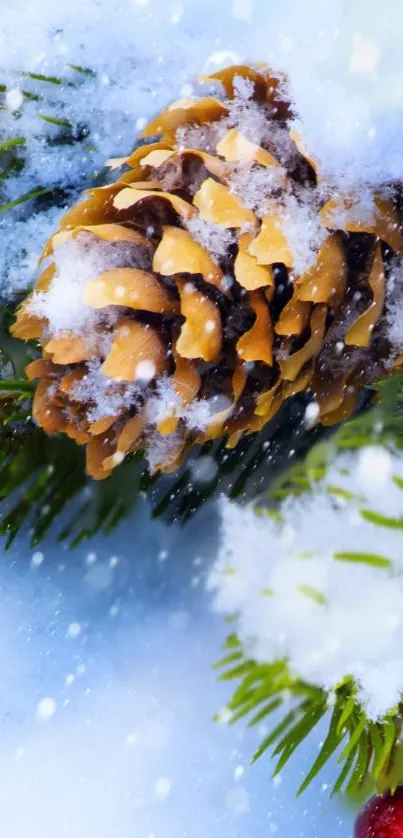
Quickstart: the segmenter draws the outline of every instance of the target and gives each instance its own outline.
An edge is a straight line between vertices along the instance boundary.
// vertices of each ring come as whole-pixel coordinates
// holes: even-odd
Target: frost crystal
[[[155,426],[169,418],[175,418],[183,422],[190,431],[204,431],[213,419],[219,408],[214,400],[196,399],[187,405],[183,405],[169,379],[163,377],[156,381],[156,393],[147,399],[146,409],[148,422]],[[166,435],[159,433],[156,427],[148,436],[146,447],[146,455],[150,468],[153,472],[161,462],[169,460],[182,448],[182,438],[180,430]]]
[[[157,424],[178,411],[180,411],[180,400],[169,379],[167,378],[160,378],[157,383],[157,394],[149,400],[147,404],[147,416],[150,422]]]
[[[322,226],[318,212],[313,203],[309,190],[304,190],[298,198],[291,195],[286,197],[281,218],[281,227],[286,237],[293,259],[294,269],[297,274],[302,274],[310,268],[314,262],[320,246],[324,241],[328,234],[327,230]]]
[[[260,218],[268,214],[273,198],[284,185],[284,180],[285,170],[281,167],[274,166],[264,167],[253,167],[246,165],[235,167],[230,179],[231,191],[241,199],[243,205],[248,208],[253,209]]]
[[[151,472],[155,472],[162,462],[169,462],[170,458],[174,458],[179,447],[182,448],[182,436],[178,432],[167,435],[162,435],[155,431],[154,433],[150,433],[148,437],[145,449],[145,453]]]
[[[88,373],[75,385],[73,393],[77,400],[90,405],[87,415],[89,421],[94,422],[107,416],[116,416],[125,409],[139,402],[141,391],[139,383],[124,382],[120,384],[104,375],[101,370],[101,363],[96,360],[88,362]]]
[[[209,251],[211,255],[217,259],[224,257],[227,253],[230,246],[234,243],[235,239],[230,230],[213,223],[206,221],[196,215],[186,221],[186,225],[188,230],[197,241]]]
[[[179,151],[185,148],[190,149],[195,149],[211,153],[215,153],[216,147],[219,141],[224,137],[227,132],[227,126],[225,121],[222,120],[218,122],[209,124],[207,123],[201,126],[189,125],[178,128],[176,132],[176,147]]]
[[[268,123],[267,114],[263,108],[253,100],[254,89],[254,85],[250,80],[239,77],[234,77],[234,84],[235,98],[228,103],[229,109],[229,116],[224,118],[228,129],[231,127],[236,129],[251,141],[259,145],[270,135],[272,126]]]

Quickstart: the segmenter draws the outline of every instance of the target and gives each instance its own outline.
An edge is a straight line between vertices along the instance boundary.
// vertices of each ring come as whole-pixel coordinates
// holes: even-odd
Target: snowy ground
[[[317,838],[349,835],[350,816],[338,801],[330,801],[324,784],[333,777],[330,768],[301,799],[294,795],[319,740],[319,731],[283,773],[279,785],[271,783],[269,762],[264,758],[252,768],[249,763],[259,732],[244,735],[244,726],[213,725],[211,717],[228,699],[228,690],[215,682],[210,663],[216,659],[224,623],[210,614],[202,588],[206,567],[216,552],[217,530],[211,508],[184,531],[149,522],[145,506],[111,538],[71,553],[46,543],[41,555],[29,553],[22,542],[2,557],[0,599],[0,705],[2,718],[0,764],[0,829],[2,838],[182,838],[262,838],[275,833],[281,838]]]

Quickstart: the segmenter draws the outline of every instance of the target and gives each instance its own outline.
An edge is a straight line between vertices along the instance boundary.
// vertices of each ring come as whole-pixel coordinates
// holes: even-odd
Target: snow
[[[393,460],[389,451],[383,447],[374,445],[363,448],[358,454],[358,475],[364,486],[371,485],[375,485],[380,488],[386,488],[393,474]]]
[[[160,777],[156,782],[154,789],[154,794],[159,800],[163,800],[167,798],[171,790],[172,786],[172,781],[167,777]]]
[[[266,60],[275,70],[288,72],[297,119],[308,149],[313,149],[324,178],[334,186],[352,189],[358,197],[357,212],[367,212],[371,187],[403,176],[403,156],[400,139],[403,124],[402,61],[399,36],[403,13],[395,0],[386,0],[381,11],[374,1],[355,0],[347,8],[344,0],[311,0],[300,9],[293,0],[278,4],[271,0],[222,0],[218,7],[214,0],[174,2],[170,0],[121,0],[112,11],[106,0],[88,0],[84,6],[75,0],[65,8],[54,0],[45,9],[39,4],[19,0],[8,8],[2,22],[2,61],[7,85],[4,135],[26,138],[20,152],[26,164],[18,176],[3,181],[4,200],[14,198],[38,186],[64,188],[66,205],[71,204],[77,191],[88,185],[108,157],[130,152],[146,120],[179,95],[198,93],[197,72],[210,72],[230,62]],[[23,288],[31,281],[35,262],[49,230],[54,229],[62,209],[47,210],[32,218],[24,205],[1,217],[3,243],[0,265],[4,290]],[[290,195],[284,223],[299,272],[310,266],[321,232],[315,220],[316,209]],[[263,112],[251,100],[251,83],[239,79],[235,83],[238,95],[217,133],[233,125],[257,143],[268,134]],[[244,194],[246,204],[263,214],[278,173],[255,169],[234,171],[233,191]],[[67,328],[67,321],[78,313],[81,265],[75,280],[64,283],[63,263],[48,302],[56,328]],[[190,232],[217,257],[223,255],[231,241],[231,233],[194,218],[189,223]],[[73,132],[86,125],[85,137],[80,143],[55,143],[61,128],[41,119],[38,113],[70,121]],[[215,148],[217,129],[196,128],[178,132],[178,142]],[[270,136],[281,156],[291,154],[286,132],[280,127]],[[80,305],[78,323],[89,323],[90,312]],[[69,243],[71,263],[77,265],[77,243]],[[41,294],[34,303],[38,312],[47,307]],[[86,75],[71,67],[90,67],[94,74]],[[49,76],[48,82],[27,75],[21,77],[20,73]],[[68,283],[78,292],[69,296],[64,291]],[[24,94],[42,97],[39,104]],[[24,16],[24,33],[19,23]],[[63,78],[68,84],[53,83]]]
[[[168,435],[160,434],[156,426],[166,418],[175,417],[180,420],[189,432],[205,431],[214,420],[224,419],[224,413],[230,414],[232,406],[231,400],[223,395],[217,395],[207,399],[195,399],[187,405],[183,405],[169,379],[161,376],[156,382],[156,391],[154,395],[148,395],[146,402],[147,419],[150,425],[147,433],[145,454],[152,472],[162,463],[181,450],[184,439],[183,431],[179,429]],[[209,457],[203,457],[199,460],[190,463],[192,477],[197,483],[210,482],[214,479],[217,467],[215,462]]]
[[[135,372],[135,380],[145,384],[149,383],[155,376],[156,372],[156,368],[154,363],[150,360],[140,361],[136,367]]]
[[[134,93],[139,104],[136,116],[148,114],[169,96],[174,84],[186,83],[193,73],[204,69],[219,38],[221,59],[227,61],[233,55],[265,60],[292,72],[300,111],[305,111],[319,131],[323,122],[327,141],[331,141],[329,121],[333,124],[332,99],[350,111],[348,100],[361,93],[364,107],[359,112],[375,118],[389,113],[398,122],[397,104],[402,103],[402,92],[399,85],[399,27],[401,23],[401,11],[394,0],[386,0],[381,22],[375,6],[356,0],[346,10],[342,0],[330,3],[311,0],[301,13],[292,0],[284,3],[280,9],[273,3],[223,0],[218,10],[213,0],[207,0],[202,7],[193,0],[182,3],[183,15],[179,22],[175,16],[175,4],[165,0],[152,0],[145,6],[124,0],[111,12],[106,3],[87,2],[84,7],[73,4],[63,10],[54,0],[45,11],[35,3],[28,5],[21,0],[9,11],[3,25],[3,66],[11,71],[19,68],[38,73],[65,72],[67,62],[92,67],[99,75],[99,80],[88,79],[84,84],[77,116],[85,115],[93,124],[103,146],[110,146],[113,138],[96,120],[102,107],[110,131],[112,115],[123,132],[122,141],[128,140],[133,123],[128,105]],[[322,120],[312,119],[312,109],[326,102]],[[20,32],[19,24],[22,8],[26,14],[24,32]],[[73,93],[67,91],[66,111],[73,107]],[[174,64],[177,75],[172,82],[167,72]],[[381,141],[387,138],[385,127],[379,124]],[[57,38],[51,37],[57,25],[62,30]],[[379,157],[378,163],[382,170],[389,163]],[[101,83],[105,73],[112,82],[107,85]],[[363,130],[367,125],[355,122],[357,130]],[[327,102],[324,95],[328,92],[334,93]],[[245,28],[246,13],[251,24]],[[136,34],[133,52],[133,30]],[[148,101],[151,94],[156,103]],[[348,124],[342,128],[348,134]],[[393,113],[388,107],[393,102]]]
[[[235,781],[237,781],[244,775],[245,771],[244,767],[241,765],[237,765],[234,771],[234,772],[233,776]]]
[[[177,411],[181,409],[180,401],[178,396],[169,379],[163,377],[158,380],[156,387],[156,395],[147,402],[147,416],[150,422],[157,424]]]
[[[304,421],[307,427],[313,427],[319,419],[320,411],[320,406],[316,401],[312,401],[307,405],[304,416]]]
[[[188,428],[191,430],[198,430],[202,431],[206,429],[214,415],[214,407],[211,403],[211,400],[199,399],[201,400],[195,400],[188,405],[184,413],[184,419]]]
[[[253,82],[240,76],[235,76],[233,84],[235,95],[229,104],[229,115],[223,120],[223,124],[228,129],[233,128],[237,130],[248,139],[258,145],[272,136],[272,126],[268,124],[267,113],[253,98],[254,92],[254,86]]]
[[[103,270],[124,265],[124,257],[121,252],[105,247],[102,242],[97,242],[95,247],[88,247],[88,236],[79,235],[75,238],[69,238],[61,244],[55,246],[54,261],[56,273],[47,291],[35,291],[29,305],[29,310],[37,316],[47,318],[51,335],[57,336],[74,328],[75,333],[89,334],[94,332],[96,323],[100,320],[99,311],[84,303],[83,296],[85,286],[88,281],[96,278]]]
[[[206,429],[214,413],[211,403],[207,400],[201,399],[195,399],[189,404],[185,406],[181,401],[168,377],[160,377],[156,383],[156,393],[148,398],[146,407],[147,411],[147,417],[150,423],[156,424],[173,415],[184,421],[189,430],[197,430],[202,431]]]
[[[100,361],[94,360],[87,363],[87,373],[75,386],[72,394],[75,399],[89,405],[87,415],[88,421],[95,422],[107,416],[117,416],[126,409],[136,404],[140,400],[141,388],[141,382],[126,383],[122,385],[104,375],[101,371]]]
[[[38,260],[45,242],[57,227],[58,217],[60,213],[58,209],[54,209],[20,220],[16,220],[15,214],[5,214],[1,222],[2,246],[0,253],[1,286],[7,296],[15,292],[24,290],[32,284]]]
[[[196,215],[186,221],[186,227],[195,239],[197,241],[209,251],[211,255],[217,259],[226,255],[230,246],[234,241],[234,235],[228,230],[218,225],[205,220]]]
[[[397,703],[403,690],[401,655],[403,639],[403,566],[400,528],[387,528],[363,518],[362,509],[401,520],[402,510],[402,490],[398,479],[403,479],[403,457],[398,453],[375,445],[354,454],[340,454],[330,467],[326,479],[305,496],[287,499],[279,509],[285,523],[281,524],[263,512],[255,512],[252,506],[240,507],[227,501],[222,503],[221,542],[217,562],[209,577],[208,586],[213,592],[214,609],[227,615],[238,614],[236,628],[250,656],[266,662],[286,656],[293,674],[330,691],[349,673],[357,680],[360,699],[371,719],[381,716]],[[390,560],[390,568],[342,560],[345,553],[370,554]],[[273,591],[269,602],[264,592]]]
[[[157,430],[148,434],[145,444],[145,454],[151,474],[164,463],[169,462],[171,458],[175,459],[176,454],[181,449],[183,436],[178,430],[168,435],[160,435]]]
[[[250,22],[253,14],[253,4],[252,0],[233,0],[233,4],[232,8],[233,14],[235,18],[246,22]]]
[[[234,168],[230,178],[231,192],[238,196],[242,201],[243,205],[255,211],[261,218],[269,212],[270,204],[273,200],[273,196],[284,183],[284,168],[272,166],[266,168],[243,165]]]
[[[280,4],[265,0],[222,0],[218,8],[215,0],[174,2],[170,0],[151,0],[147,3],[121,0],[113,8],[104,0],[88,0],[84,5],[75,0],[64,6],[54,0],[46,5],[20,0],[8,4],[2,19],[1,47],[9,107],[4,115],[4,135],[26,137],[25,166],[19,176],[4,182],[5,198],[14,198],[39,185],[51,188],[55,185],[67,188],[67,204],[73,191],[82,188],[108,157],[129,152],[144,121],[179,95],[184,85],[194,84],[195,74],[238,61],[259,59],[290,75],[291,89],[308,147],[313,148],[328,177],[354,185],[377,184],[403,176],[403,153],[400,141],[403,120],[402,59],[400,44],[403,12],[396,0],[386,0],[381,9],[374,1],[358,0],[348,4],[341,0],[310,0],[301,7],[292,0]],[[54,144],[60,129],[37,116],[41,113],[70,121],[74,127],[85,125],[89,133],[80,144]],[[54,84],[25,76],[21,82],[20,71],[66,79],[72,86]],[[45,240],[41,217],[26,222],[38,239]],[[26,96],[20,106],[21,90],[44,97],[40,105]],[[70,65],[92,68],[96,76],[76,72]],[[1,220],[7,236],[10,216]],[[9,255],[5,247],[1,258],[9,265]],[[12,109],[19,105],[19,120],[14,119]]]
[[[5,96],[6,105],[13,113],[19,110],[23,102],[24,98],[23,93],[17,88],[8,91]]]
[[[31,564],[32,568],[39,568],[43,562],[44,560],[44,556],[43,552],[39,551],[36,551],[32,556],[31,560]]]
[[[403,348],[403,320],[402,316],[403,298],[403,265],[402,260],[396,259],[393,265],[386,284],[386,318],[387,332],[392,344],[397,350],[401,352]]]
[[[213,457],[207,455],[203,455],[197,459],[189,462],[191,482],[200,485],[211,483],[215,478],[217,476],[218,468],[217,464]]]
[[[309,191],[305,190],[301,194],[300,199],[292,195],[285,197],[284,208],[281,214],[281,228],[285,236],[293,258],[293,264],[296,274],[302,274],[310,268],[315,261],[318,251],[328,234],[327,230],[322,226],[318,213]]]
[[[357,34],[354,39],[354,45],[349,57],[349,68],[350,72],[359,74],[376,76],[380,59],[380,52],[376,42],[365,38],[361,35]]]
[[[176,132],[175,137],[175,146],[179,152],[186,148],[196,149],[210,153],[214,153],[217,143],[222,139],[225,134],[225,126],[221,126],[220,122],[215,123],[210,123],[200,126],[192,125],[179,127]]]
[[[50,719],[55,714],[57,707],[55,700],[51,697],[45,697],[40,700],[38,704],[37,711],[39,717],[44,721]]]
[[[99,592],[108,590],[113,583],[114,577],[113,570],[109,563],[103,562],[92,566],[85,574],[83,578],[84,585],[88,586],[90,590]]]
[[[249,794],[246,789],[242,786],[237,785],[232,787],[227,793],[225,799],[225,804],[228,809],[236,815],[243,814],[249,811],[250,805],[250,799]]]
[[[66,634],[66,636],[72,639],[78,638],[81,633],[82,629],[82,628],[81,624],[77,622],[72,622],[68,627]]]

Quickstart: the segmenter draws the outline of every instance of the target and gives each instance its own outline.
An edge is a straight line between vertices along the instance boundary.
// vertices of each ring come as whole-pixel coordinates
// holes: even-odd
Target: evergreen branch
[[[403,702],[376,721],[369,719],[358,699],[357,685],[351,677],[346,677],[331,693],[294,677],[285,660],[262,664],[248,658],[237,635],[233,633],[226,647],[236,652],[235,667],[230,668],[230,655],[219,663],[224,669],[223,679],[237,677],[241,680],[228,704],[232,721],[248,717],[251,724],[271,716],[276,720],[275,726],[262,742],[253,757],[253,762],[269,751],[277,761],[273,772],[280,771],[331,707],[332,711],[325,739],[314,762],[298,791],[302,793],[320,772],[335,752],[339,752],[341,771],[334,784],[333,795],[342,791],[352,796],[363,790],[391,788],[402,782],[403,760],[399,743],[403,727]],[[362,518],[374,526],[398,530],[402,529],[402,519],[367,509],[365,499],[336,485],[323,482],[338,450],[354,449],[362,445],[373,444],[396,447],[403,438],[403,379],[400,374],[377,387],[376,404],[338,429],[331,439],[319,441],[303,459],[295,463],[276,479],[269,490],[257,501],[256,514],[270,516],[281,526],[284,522],[282,512],[276,505],[285,498],[314,492],[317,482],[332,496],[357,504]],[[334,552],[333,560],[361,564],[387,571],[393,565],[387,555],[358,551]],[[299,585],[299,590],[319,606],[327,607],[321,592],[309,586]],[[403,483],[398,475],[392,481],[400,489]]]
[[[339,758],[342,769],[334,785],[333,794],[344,791],[349,794],[355,794],[368,782],[380,784],[380,776],[393,771],[396,748],[402,731],[403,719],[400,706],[375,723],[369,720],[357,698],[357,690],[353,679],[347,678],[336,688],[331,696],[323,689],[295,678],[290,672],[286,661],[280,660],[270,664],[262,664],[244,656],[241,643],[235,634],[231,634],[224,648],[236,648],[236,652],[222,658],[215,666],[224,669],[221,680],[240,679],[240,683],[227,706],[230,713],[230,723],[246,716],[250,716],[249,727],[280,713],[280,719],[261,743],[252,757],[252,763],[256,761],[271,748],[271,757],[278,757],[273,776],[279,773],[303,742],[332,707],[332,714],[329,720],[328,732],[316,758],[299,789],[298,794],[303,793],[337,751],[342,748]],[[291,709],[281,715],[281,710],[291,705]]]

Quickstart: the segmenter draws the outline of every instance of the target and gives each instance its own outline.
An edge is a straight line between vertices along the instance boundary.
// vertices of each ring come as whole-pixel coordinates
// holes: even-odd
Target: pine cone
[[[40,260],[46,263],[32,295],[22,304],[12,331],[18,338],[39,340],[43,357],[26,368],[29,379],[39,378],[32,415],[48,435],[61,431],[87,447],[87,473],[102,479],[130,453],[144,448],[152,470],[174,471],[193,444],[223,436],[233,448],[242,435],[260,431],[285,401],[298,392],[309,391],[317,403],[318,421],[329,426],[353,413],[358,389],[383,377],[397,360],[385,324],[385,279],[395,256],[403,251],[397,208],[392,194],[373,193],[364,201],[353,194],[331,194],[319,167],[292,126],[292,111],[285,94],[285,80],[262,67],[234,66],[205,79],[210,85],[221,83],[225,95],[176,102],[144,129],[143,138],[161,137],[136,149],[128,158],[109,161],[110,168],[129,167],[117,183],[94,189],[62,219],[60,229],[49,241]]]

